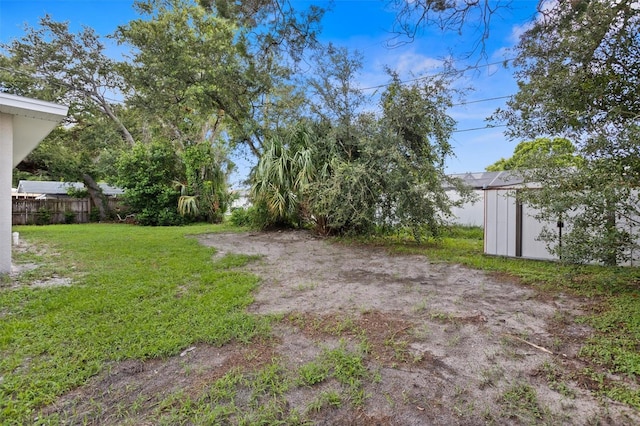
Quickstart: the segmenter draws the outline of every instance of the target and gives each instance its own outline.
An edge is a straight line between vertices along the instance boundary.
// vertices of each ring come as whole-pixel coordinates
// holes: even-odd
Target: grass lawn
[[[101,224],[17,227],[22,239],[43,250],[37,252],[15,253],[14,260],[21,263],[35,262],[41,266],[20,276],[22,282],[31,283],[53,277],[72,278],[72,286],[17,286],[6,278],[0,278],[0,424],[30,424],[40,408],[52,403],[62,394],[85,383],[88,379],[102,371],[109,362],[133,359],[142,360],[172,356],[197,343],[221,345],[231,342],[245,342],[270,335],[269,318],[246,313],[259,278],[233,269],[249,261],[247,256],[229,255],[212,261],[213,250],[201,245],[188,235],[233,230],[223,225],[202,225],[172,228]],[[482,256],[482,234],[477,230],[457,230],[436,243],[419,245],[399,239],[367,240],[367,244],[382,244],[394,251],[425,254],[431,259],[464,264],[472,267],[509,275],[544,292],[564,292],[592,299],[594,308],[582,320],[596,330],[594,337],[585,343],[581,355],[610,371],[627,375],[637,382],[640,370],[640,270],[636,268],[575,267],[555,263]],[[608,381],[604,372],[586,371],[581,372],[600,385],[600,393],[640,409],[640,392]],[[345,354],[337,351],[326,353],[322,363],[309,367],[300,373],[310,384],[347,359],[352,367],[355,363]],[[229,381],[248,380],[235,372],[222,378]],[[265,370],[264,374],[278,375],[278,365],[274,364],[273,371]],[[332,405],[331,394],[323,403]]]
[[[244,309],[252,300],[251,294],[258,277],[229,270],[247,260],[240,256],[227,256],[214,263],[211,259],[213,251],[185,235],[220,230],[222,227],[202,226],[167,228],[134,227],[123,225],[79,225],[16,228],[23,239],[47,250],[35,260],[20,254],[15,256],[19,262],[35,261],[46,265],[23,275],[21,280],[30,281],[52,276],[73,277],[74,285],[63,287],[10,289],[5,279],[0,288],[0,424],[25,424],[39,407],[51,403],[64,392],[80,385],[104,368],[106,362],[172,356],[198,341],[220,346],[232,340],[249,341],[258,333],[266,333],[266,323],[258,317],[247,314]]]

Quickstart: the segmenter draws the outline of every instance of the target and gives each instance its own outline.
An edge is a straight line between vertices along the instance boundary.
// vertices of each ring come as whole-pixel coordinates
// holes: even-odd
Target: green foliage
[[[232,210],[229,220],[233,225],[240,227],[245,227],[250,226],[253,224],[251,212],[252,208],[247,209],[243,208],[237,208]]]
[[[298,372],[299,374],[300,380],[304,385],[308,386],[312,386],[316,384],[320,383],[327,379],[329,375],[329,370],[327,366],[321,363],[317,362],[310,362],[300,367]]]
[[[392,75],[392,82],[381,96],[383,116],[378,118],[363,114],[350,123],[338,125],[315,145],[320,147],[325,163],[322,173],[312,187],[310,209],[325,230],[330,232],[370,234],[378,230],[410,229],[416,241],[438,234],[453,204],[444,188],[449,187],[460,191],[462,203],[469,194],[458,181],[449,180],[444,173],[444,160],[453,153],[448,139],[455,122],[443,112],[450,101],[451,94],[446,81],[437,79],[425,79],[413,86],[401,85],[396,75]]]
[[[85,188],[79,189],[72,186],[69,186],[66,191],[68,195],[72,198],[84,198],[88,197],[89,193],[88,192]]]
[[[565,168],[580,167],[583,163],[583,159],[575,154],[575,147],[568,139],[562,138],[537,138],[531,141],[520,142],[515,148],[512,157],[506,159],[502,158],[495,163],[486,167],[486,171],[520,170],[527,169],[533,169],[543,167]]]
[[[76,213],[72,211],[66,211],[64,214],[64,223],[66,224],[70,224],[75,223],[76,219]]]
[[[508,418],[514,418],[523,423],[535,423],[541,421],[544,417],[544,411],[540,408],[535,389],[525,383],[516,383],[507,389],[503,394],[500,401],[503,407],[504,415]]]
[[[357,111],[363,100],[362,93],[353,88],[352,80],[360,65],[358,58],[351,57],[347,51],[330,46],[319,64],[323,70],[309,82],[324,103],[310,105],[317,121],[288,130],[284,137],[273,137],[252,176],[254,205],[268,212],[268,219],[264,225],[290,225],[306,221],[312,223],[318,233],[352,235],[408,228],[416,240],[438,235],[453,205],[464,202],[470,193],[459,181],[448,179],[444,172],[444,160],[453,153],[448,140],[455,123],[445,112],[453,94],[443,78],[423,79],[412,85],[401,84],[397,75],[391,74],[392,82],[382,95],[380,103],[383,113],[381,117]],[[457,190],[462,197],[455,203],[450,201],[446,188]]]
[[[52,216],[53,214],[51,210],[46,207],[42,207],[37,210],[37,211],[34,217],[35,223],[37,225],[47,225],[52,223]]]
[[[196,220],[205,221],[211,223],[220,223],[229,207],[231,195],[227,187],[227,177],[233,166],[226,158],[226,153],[219,143],[215,146],[204,143],[187,146],[180,155],[185,165],[186,183],[175,182],[175,186],[180,189],[181,196],[178,200],[178,212],[183,216]]]
[[[117,184],[125,189],[124,199],[131,212],[136,213],[136,220],[143,225],[178,225],[184,223],[185,219],[179,215],[177,210],[179,193],[174,187],[173,182],[183,175],[183,171],[179,167],[181,163],[172,147],[166,143],[155,142],[150,145],[145,145],[138,143],[129,151],[124,153],[118,161],[118,175]]]
[[[281,135],[273,135],[267,143],[266,149],[252,173],[251,197],[257,209],[266,213],[253,216],[260,223],[255,223],[258,227],[265,228],[270,226],[293,225],[300,222],[304,201],[303,196],[314,176],[315,170],[311,155],[311,133],[305,126],[301,125],[293,128]]]

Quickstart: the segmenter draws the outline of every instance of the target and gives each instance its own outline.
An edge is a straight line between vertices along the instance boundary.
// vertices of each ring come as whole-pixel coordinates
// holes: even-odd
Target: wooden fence
[[[91,216],[91,211],[93,207],[88,198],[78,199],[74,198],[64,199],[43,199],[21,198],[12,198],[12,225],[43,224],[82,223],[89,223]],[[109,206],[112,210],[120,206],[120,200],[116,199],[109,199]]]

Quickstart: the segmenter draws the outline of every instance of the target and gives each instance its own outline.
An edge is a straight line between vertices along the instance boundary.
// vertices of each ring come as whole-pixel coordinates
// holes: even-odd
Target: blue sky
[[[451,52],[462,53],[468,50],[475,34],[444,34],[436,30],[425,31],[411,43],[394,48],[387,47],[394,35],[390,32],[395,15],[386,9],[387,0],[335,0],[333,9],[324,18],[321,40],[360,51],[364,57],[364,67],[359,78],[360,87],[365,88],[382,85],[389,81],[383,69],[388,66],[397,71],[403,81],[424,73],[436,73],[441,70],[442,59]],[[485,119],[498,107],[504,104],[505,100],[486,101],[482,100],[513,95],[517,89],[511,70],[493,65],[480,67],[474,71],[466,72],[463,79],[456,82],[456,87],[473,87],[466,97],[467,104],[457,106],[450,110],[451,116],[458,121],[458,131],[453,134],[452,143],[457,157],[447,160],[447,172],[454,173],[482,171],[488,165],[503,157],[509,157],[518,141],[507,141],[503,135],[503,128],[467,130],[486,127]],[[94,28],[98,34],[105,35],[112,32],[117,26],[135,18],[131,0],[0,0],[0,41],[6,42],[23,35],[23,24],[35,26],[41,16],[48,12],[56,21],[69,21],[73,31],[84,25]],[[511,10],[503,10],[493,18],[490,38],[487,44],[488,59],[478,65],[499,62],[513,56],[507,50],[517,42],[517,34],[534,17],[537,0],[512,0]],[[478,64],[476,59],[455,61],[456,68],[461,69]],[[313,3],[308,0],[293,0],[294,5],[304,6]],[[239,160],[240,175],[246,171],[247,163]],[[327,5],[328,1],[315,1],[314,4]],[[240,177],[234,176],[236,186]],[[370,89],[366,94],[374,94]]]

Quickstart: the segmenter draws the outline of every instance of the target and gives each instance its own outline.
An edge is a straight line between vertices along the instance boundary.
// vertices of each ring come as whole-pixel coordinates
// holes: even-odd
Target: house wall
[[[11,271],[11,220],[12,216],[11,211],[11,190],[13,163],[13,115],[0,113],[0,273],[7,273]]]

